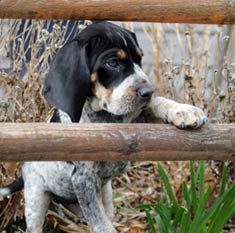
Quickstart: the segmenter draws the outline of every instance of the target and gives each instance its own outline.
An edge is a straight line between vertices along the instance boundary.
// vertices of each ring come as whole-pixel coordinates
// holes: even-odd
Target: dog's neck
[[[84,106],[81,118],[79,123],[144,123],[146,122],[145,117],[143,113],[143,110],[135,111],[137,112],[124,116],[118,116],[110,113],[104,110],[101,110],[97,111],[93,110],[89,102],[86,102],[85,106]],[[48,120],[48,122],[73,123],[71,119],[67,113],[59,109],[56,109]]]
[[[118,116],[110,113],[104,110],[99,110],[97,111],[92,108],[92,106],[89,101],[87,101],[83,109],[82,116],[81,115],[80,123],[128,123],[139,122],[139,118],[142,112],[142,110],[137,111],[134,113],[128,115],[122,116]]]

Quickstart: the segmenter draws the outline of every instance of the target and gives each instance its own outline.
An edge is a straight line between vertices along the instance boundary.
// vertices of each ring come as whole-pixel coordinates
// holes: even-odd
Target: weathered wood
[[[180,130],[171,125],[147,124],[68,124],[26,123],[22,124],[2,123],[0,126],[0,161],[7,161],[49,160],[76,160],[113,161],[128,160],[132,161],[151,160],[207,160],[211,159],[222,160],[235,160],[235,124],[208,125],[196,130]]]
[[[125,0],[114,0],[110,1],[106,0],[74,0],[38,0],[34,1],[24,0],[0,0],[0,18],[14,18],[49,19],[72,19],[109,20],[132,21],[164,22],[193,23],[200,23],[231,24],[235,24],[235,0],[166,0]]]

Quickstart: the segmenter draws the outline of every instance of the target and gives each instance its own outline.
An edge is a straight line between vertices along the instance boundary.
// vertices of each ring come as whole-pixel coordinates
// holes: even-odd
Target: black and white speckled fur
[[[190,105],[180,104],[168,99],[153,94],[152,85],[141,68],[140,53],[135,49],[138,44],[134,35],[109,23],[98,23],[93,26],[95,32],[100,31],[110,37],[115,34],[111,39],[113,46],[121,47],[122,66],[125,66],[125,72],[108,67],[104,73],[104,62],[94,71],[86,70],[83,46],[74,41],[63,47],[52,66],[45,84],[45,94],[49,102],[57,108],[50,122],[72,123],[80,120],[80,123],[116,123],[151,122],[152,116],[162,119],[164,122],[171,123],[180,128],[197,128],[205,123],[206,117],[202,110]],[[25,213],[27,225],[27,233],[41,233],[45,215],[51,199],[64,203],[68,207],[88,223],[93,233],[112,233],[116,232],[112,224],[114,213],[111,182],[113,178],[122,174],[129,167],[127,162],[61,162],[26,162],[23,166],[23,171],[25,206]],[[21,181],[15,185],[0,189],[0,196],[4,197],[20,189]],[[74,60],[79,67],[83,67],[83,73],[73,70]],[[96,75],[90,86],[89,78],[92,73]],[[114,49],[105,47],[106,43],[101,44],[112,53]],[[107,56],[106,51],[99,51],[94,56],[101,53]],[[76,78],[79,74],[83,79],[77,82]],[[74,54],[75,48],[80,57]],[[79,39],[83,42],[85,36]],[[146,112],[151,113],[151,119]],[[112,60],[111,66],[116,65]],[[87,31],[92,35],[93,31]],[[96,42],[90,46],[96,46]],[[68,85],[64,85],[68,80]]]
[[[28,226],[33,226],[32,230],[28,227],[27,232],[40,232],[41,227],[45,217],[45,213],[52,198],[62,203],[76,213],[82,220],[87,221],[92,228],[93,232],[116,232],[111,223],[114,216],[114,210],[112,200],[112,191],[111,182],[112,178],[119,176],[127,169],[128,163],[124,162],[61,162],[25,162],[23,168],[24,188],[25,206],[25,213]],[[61,110],[56,111],[56,122],[71,123],[69,116]],[[113,121],[112,119],[105,118],[105,120],[99,117],[95,118],[92,117],[88,122],[104,122],[109,123]],[[87,115],[84,110],[81,121],[85,123],[83,116]]]

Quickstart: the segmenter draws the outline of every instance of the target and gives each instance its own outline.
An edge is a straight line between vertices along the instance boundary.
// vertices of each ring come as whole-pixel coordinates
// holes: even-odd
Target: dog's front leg
[[[105,210],[106,213],[110,220],[113,221],[114,217],[114,211],[113,200],[112,189],[111,180],[109,180],[102,188],[102,199]]]
[[[185,104],[181,104],[169,99],[162,97],[153,96],[150,103],[150,106],[155,116],[165,121],[163,122],[169,123],[173,123],[176,127],[181,128],[197,128],[204,124],[207,120],[207,118],[205,114],[201,109],[191,105]]]
[[[79,171],[75,171],[72,177],[72,181],[73,187],[75,192],[83,214],[85,219],[91,228],[93,233],[114,233],[116,232],[109,219],[106,215],[102,201],[101,194],[101,188],[95,179],[94,174],[90,174],[89,171],[81,173],[81,171],[77,170]]]
[[[25,201],[25,213],[27,228],[26,233],[42,233],[43,231],[43,225],[48,207],[50,203],[51,197],[49,193],[44,191],[40,188],[40,184],[37,185],[33,184],[36,181],[30,181],[26,180],[25,185],[24,193]]]

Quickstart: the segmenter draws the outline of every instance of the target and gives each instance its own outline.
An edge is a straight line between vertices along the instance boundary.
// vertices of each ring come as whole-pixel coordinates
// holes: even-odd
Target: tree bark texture
[[[21,161],[60,160],[69,161],[73,160],[86,161],[141,161],[154,160],[158,161],[205,160],[235,160],[235,124],[207,124],[199,129],[189,130],[180,130],[171,125],[153,124],[78,124],[36,123],[0,123],[0,161]]]

